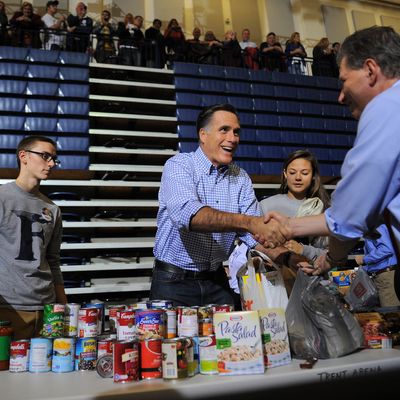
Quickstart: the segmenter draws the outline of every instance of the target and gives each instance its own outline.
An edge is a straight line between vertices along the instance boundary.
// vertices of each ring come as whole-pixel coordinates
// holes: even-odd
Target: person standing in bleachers
[[[4,184],[0,187],[0,272],[0,320],[9,320],[14,330],[14,339],[28,339],[35,336],[39,336],[43,323],[43,305],[53,303],[67,303],[60,265],[60,251],[62,232],[62,220],[60,208],[47,197],[40,192],[40,181],[48,179],[53,168],[58,165],[55,142],[48,137],[31,135],[21,140],[17,148],[17,161],[19,169],[19,174],[15,181]]]
[[[165,42],[163,34],[161,32],[162,21],[157,18],[153,20],[152,26],[146,29],[144,34],[145,38],[145,62],[147,67],[156,68],[164,68],[165,62]]]
[[[87,6],[82,2],[78,2],[75,9],[76,11],[76,16],[70,14],[67,19],[67,28],[68,32],[67,37],[67,50],[85,53],[88,49],[90,44],[90,34],[92,33],[93,25],[93,21],[87,14]]]
[[[117,35],[119,39],[118,63],[123,65],[142,66],[144,42],[144,35],[141,29],[143,25],[143,17],[139,15],[134,17],[130,13],[126,15],[124,22],[118,22]],[[130,19],[127,19],[128,15]]]
[[[306,51],[300,40],[300,35],[298,32],[294,32],[286,43],[285,54],[287,58],[287,62],[288,72],[292,74],[296,74],[305,75],[306,73],[306,69],[305,58],[307,55]]]
[[[220,65],[221,61],[221,54],[222,44],[215,36],[213,32],[214,31],[207,31],[205,34],[204,39],[204,43],[207,47],[208,49],[207,54],[203,57],[202,62],[206,64],[215,65]]]
[[[4,2],[0,0],[0,45],[9,45],[8,23],[8,18],[6,12],[6,7]]]
[[[222,42],[222,49],[221,62],[223,66],[243,67],[243,62],[241,53],[242,51],[235,32],[229,29],[225,34],[225,38]]]
[[[115,24],[111,21],[111,13],[107,10],[103,10],[101,14],[101,20],[95,23],[93,30],[93,32],[96,36],[97,40],[96,47],[94,53],[95,60],[99,63],[109,63],[114,64],[117,62],[116,57],[116,48],[114,42],[114,37],[116,34],[116,28]]]
[[[167,54],[167,64],[168,68],[172,68],[175,61],[186,61],[187,45],[185,36],[177,20],[174,18],[169,21],[167,28],[164,33],[164,36]]]
[[[278,71],[283,72],[287,69],[284,68],[284,53],[281,45],[278,41],[274,32],[271,32],[267,34],[266,41],[260,44],[260,54],[261,68],[270,71]]]
[[[57,50],[64,49],[65,45],[66,25],[66,18],[63,14],[58,18],[54,17],[57,14],[59,1],[55,0],[56,1],[48,1],[46,5],[46,14],[41,18],[46,28],[44,46],[46,50]]]
[[[336,77],[336,59],[333,50],[330,46],[329,39],[323,36],[314,48],[313,51],[313,55],[312,72],[314,76]]]
[[[259,70],[259,51],[256,43],[250,40],[250,30],[246,27],[242,32],[242,41],[239,42],[242,52],[244,64],[247,68],[252,69]]]

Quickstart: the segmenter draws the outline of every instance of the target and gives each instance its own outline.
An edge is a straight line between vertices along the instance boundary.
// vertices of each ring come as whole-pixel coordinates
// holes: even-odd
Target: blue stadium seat
[[[318,78],[317,76],[317,84],[320,88],[335,89],[339,89],[340,87],[340,82],[339,80],[335,78],[319,76]]]
[[[0,111],[17,112],[24,112],[25,106],[25,99],[12,97],[0,97]],[[7,118],[7,116],[1,116],[0,118]]]
[[[24,130],[25,116],[9,116],[5,117],[1,117],[0,120],[0,130]]]
[[[196,139],[198,138],[198,134],[195,125],[178,125],[177,127],[177,131],[179,138],[191,138]]]
[[[305,132],[304,135],[304,144],[309,145],[324,145],[328,144],[327,141],[327,137],[331,135],[326,135],[326,132]]]
[[[295,83],[295,75],[286,73],[276,72],[272,72],[271,75],[271,81],[275,83],[282,84],[294,85]]]
[[[211,79],[206,79],[202,78],[200,82],[200,89],[207,92],[210,92],[225,93],[225,87],[226,89],[225,81],[221,80]]]
[[[235,161],[235,165],[236,164],[243,169],[249,174],[254,174],[252,175],[258,174],[256,175],[260,174],[260,162],[256,161],[250,161],[239,160]]]
[[[316,157],[318,161],[329,161],[331,160],[330,156],[330,149],[326,148],[321,148],[313,147],[315,148],[310,148],[310,150]]]
[[[70,169],[87,170],[89,166],[89,156],[67,155],[59,155],[58,158],[62,164],[57,168],[62,169]]]
[[[317,78],[313,76],[301,75],[294,75],[296,84],[300,86],[316,87],[318,86],[318,82]]]
[[[30,117],[29,117],[27,117],[25,123],[25,130],[27,131],[44,132],[53,132],[53,133],[57,132],[57,119],[55,118]]]
[[[303,129],[312,129],[321,130],[325,129],[324,119],[320,118],[304,117],[302,117],[302,121]]]
[[[323,115],[328,116],[340,117],[344,117],[346,116],[344,110],[347,108],[342,105],[338,104],[324,104],[323,107]]]
[[[25,76],[27,69],[27,64],[24,64],[16,62],[1,62],[0,65],[0,76],[12,77],[21,77]]]
[[[330,160],[342,163],[348,151],[348,149],[330,149]]]
[[[291,86],[274,86],[274,93],[275,97],[282,98],[297,99],[297,92],[298,88]]]
[[[282,130],[281,134],[282,142],[283,143],[296,143],[300,144],[304,142],[304,132],[300,131]]]
[[[199,90],[200,88],[200,79],[196,78],[189,77],[175,76],[174,77],[174,82],[176,90],[182,89],[193,90]]]
[[[173,66],[174,72],[174,74],[191,75],[197,76],[198,74],[199,69],[199,65],[197,64],[181,62],[174,62]]]
[[[308,88],[304,88],[300,87],[297,89],[298,97],[301,100],[320,100],[320,90],[318,89]]]
[[[89,94],[89,85],[87,84],[74,84],[60,83],[59,88],[59,95],[65,97],[73,97],[88,98]]]
[[[320,90],[320,100],[323,101],[337,103],[338,101],[339,91],[325,90]]]
[[[5,60],[5,59],[14,60],[18,60],[22,61],[26,60],[26,58],[28,54],[28,48],[17,47],[7,46],[0,46],[0,59]]]
[[[242,128],[240,134],[240,142],[245,141],[249,141],[253,142],[256,141],[256,129],[248,128]]]
[[[202,65],[199,65],[199,74],[203,79],[204,75],[206,77],[210,77],[225,78],[225,71],[224,67],[215,65],[200,64]]]
[[[350,110],[347,106],[343,106],[343,116],[346,118],[353,118]]]
[[[258,157],[262,159],[263,158],[265,158],[282,159],[283,155],[282,147],[281,146],[267,145],[259,145],[258,148]]]
[[[322,116],[323,114],[323,105],[319,103],[313,103],[305,102],[301,102],[300,104],[299,102],[300,110],[300,114],[317,115]]]
[[[29,48],[28,60],[32,62],[57,63],[59,58],[59,51],[55,50],[50,51],[38,49],[31,48],[30,50]]]
[[[179,123],[180,122],[195,122],[201,110],[195,109],[177,108],[176,111],[176,115]]]
[[[17,168],[17,164],[16,155],[14,154],[0,154],[0,168]]]
[[[292,146],[286,146],[282,147],[283,158],[289,157],[288,156],[288,155],[300,149],[305,147],[301,145],[294,145]]]
[[[68,137],[58,136],[56,140],[57,145],[57,149],[60,151],[88,151],[89,145],[89,137]]]
[[[0,79],[0,93],[13,94],[24,94],[26,90],[27,83],[26,81],[10,79]]]
[[[25,135],[19,135],[5,134],[1,134],[0,137],[0,149],[10,149],[15,150],[20,141],[24,138]]]
[[[340,177],[341,175],[341,164],[332,164],[331,167],[331,172],[332,176]]]
[[[265,126],[277,128],[279,127],[279,118],[277,115],[265,114],[255,114],[255,125],[260,126]]]
[[[258,129],[257,129],[256,132],[256,141],[260,143],[262,142],[279,143],[281,142],[281,131],[279,130]]]
[[[225,67],[225,78],[228,80],[233,80],[237,79],[240,80],[245,80],[245,81],[250,79],[249,70],[245,68],[229,67]]]
[[[26,73],[27,77],[32,78],[39,78],[54,79],[58,79],[59,70],[58,66],[41,65],[35,64],[29,64],[29,65],[28,69]]]
[[[227,103],[227,98],[226,96],[218,95],[203,94],[202,97],[201,106],[204,107],[210,106],[216,104],[222,104]]]
[[[249,71],[248,69],[250,80],[254,82],[271,82],[272,78],[272,73],[267,71],[260,70],[256,70],[250,69]]]
[[[258,83],[252,83],[251,86],[251,94],[259,96],[270,97],[274,96],[274,86],[268,84]]]
[[[264,161],[260,163],[260,173],[263,175],[280,175],[282,170],[282,166],[283,166],[282,162],[272,161]]]
[[[89,130],[89,121],[86,119],[59,119],[57,125],[57,131],[60,132],[82,133],[83,133],[87,134]]]
[[[59,56],[59,62],[62,64],[86,65],[89,65],[89,55],[85,53],[74,52],[66,51],[60,51]]]
[[[254,98],[254,110],[259,111],[266,111],[277,112],[279,109],[277,101],[263,98]]]
[[[357,135],[353,135],[349,134],[348,137],[348,144],[351,148],[353,146],[356,136]]]
[[[28,83],[27,90],[27,94],[33,95],[37,95],[56,96],[58,89],[58,83],[43,82],[29,81]]]
[[[179,143],[178,147],[180,152],[183,153],[193,152],[197,150],[198,146],[198,142],[179,142]]]
[[[57,112],[58,101],[56,100],[38,99],[32,99],[28,98],[26,102],[26,112],[29,113],[42,113],[53,114]]]
[[[277,111],[281,113],[281,112],[288,113],[294,113],[299,114],[300,112],[300,103],[297,101],[280,100],[278,101],[277,102]]]
[[[255,125],[255,117],[253,113],[242,112],[238,112],[241,126],[242,125],[248,125],[252,126]]]
[[[176,99],[177,105],[199,106],[201,106],[202,98],[200,94],[189,93],[185,92],[178,92],[177,90],[176,95]]]
[[[249,97],[242,97],[230,96],[227,98],[227,102],[232,105],[238,109],[243,110],[253,110],[253,99]]]
[[[325,119],[325,129],[328,130],[332,131],[345,132],[346,130],[346,121],[341,119]]]
[[[347,120],[346,123],[346,131],[348,132],[355,133],[357,132],[357,128],[358,122],[355,120]]]
[[[81,115],[85,116],[89,115],[89,102],[75,101],[59,101],[58,106],[58,113],[61,114]]]
[[[226,81],[226,91],[228,94],[233,93],[235,93],[243,95],[250,94],[251,88],[251,84],[247,82],[235,81]]]
[[[240,144],[236,150],[235,153],[235,157],[244,158],[251,158],[258,159],[258,147],[257,145],[249,144]]]
[[[59,79],[64,80],[74,80],[86,82],[89,78],[89,68],[85,68],[66,66],[60,66],[59,69]]]
[[[346,148],[349,144],[348,137],[348,135],[344,134],[325,134],[325,135],[327,139],[327,144],[333,147],[340,146],[346,146]]]
[[[302,126],[302,120],[300,116],[296,116],[280,115],[279,118],[279,126],[282,128],[301,128]]]
[[[321,176],[335,176],[333,172],[331,164],[325,163],[319,163],[320,173]]]

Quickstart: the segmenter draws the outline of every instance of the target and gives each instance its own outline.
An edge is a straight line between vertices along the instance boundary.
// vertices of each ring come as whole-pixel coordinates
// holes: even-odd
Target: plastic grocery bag
[[[299,269],[286,311],[286,318],[292,355],[296,358],[306,359],[312,357],[324,359],[339,357],[351,353],[363,346],[364,339],[362,329],[354,316],[344,306],[336,295],[326,287],[321,284],[322,276],[309,276]]]
[[[288,303],[288,299],[282,275],[278,266],[267,256],[255,250],[251,250],[248,254],[247,262],[238,270],[237,275],[243,309],[248,310],[260,310],[266,308],[281,308],[285,310]]]
[[[351,311],[367,311],[379,305],[379,298],[377,289],[372,279],[364,269],[359,268],[352,282],[351,282],[349,290],[345,297],[345,301],[349,304]]]

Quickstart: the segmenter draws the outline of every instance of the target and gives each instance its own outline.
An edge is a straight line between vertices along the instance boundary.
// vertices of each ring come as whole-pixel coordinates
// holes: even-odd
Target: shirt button
[[[219,202],[217,199],[216,201],[217,205]]]

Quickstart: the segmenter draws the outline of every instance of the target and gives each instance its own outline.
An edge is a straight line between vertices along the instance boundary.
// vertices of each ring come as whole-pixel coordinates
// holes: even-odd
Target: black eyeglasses
[[[52,155],[46,152],[39,152],[26,149],[24,150],[27,152],[28,152],[39,155],[44,161],[48,162],[53,161],[55,165],[55,166],[59,166],[61,163],[59,159],[58,161],[57,155]]]

